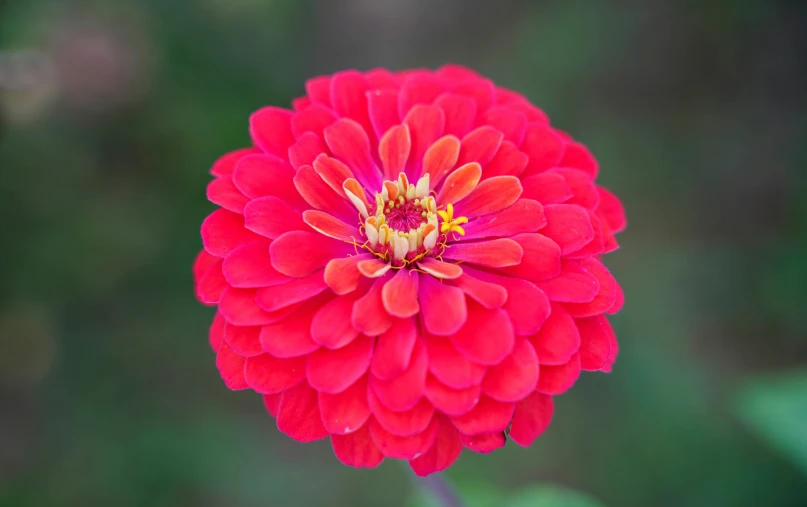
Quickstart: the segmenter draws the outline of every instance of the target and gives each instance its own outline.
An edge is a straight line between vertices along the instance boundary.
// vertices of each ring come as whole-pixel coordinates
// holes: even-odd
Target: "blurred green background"
[[[487,498],[538,483],[552,483],[583,491],[609,506],[800,506],[807,500],[807,58],[807,2],[750,0],[696,2],[629,0],[482,1],[478,0],[102,0],[94,1],[0,0],[0,260],[0,506],[392,506],[417,504],[417,487],[403,467],[391,461],[372,471],[349,470],[335,460],[327,440],[302,446],[277,433],[257,394],[229,392],[220,381],[206,337],[212,311],[194,301],[190,265],[200,247],[199,224],[214,207],[204,199],[209,166],[218,155],[248,143],[248,113],[266,104],[288,105],[308,77],[347,68],[436,66],[449,61],[465,64],[526,95],[550,114],[554,124],[586,142],[602,163],[600,181],[624,199],[630,227],[619,237],[623,248],[606,259],[627,293],[625,309],[613,319],[623,349],[612,375],[586,373],[572,391],[556,400],[556,416],[550,430],[528,451],[511,444],[487,457],[466,452],[447,475],[470,497]],[[567,505],[549,500],[518,505]]]

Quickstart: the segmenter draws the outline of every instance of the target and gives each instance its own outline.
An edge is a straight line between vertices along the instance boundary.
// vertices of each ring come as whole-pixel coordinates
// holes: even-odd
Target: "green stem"
[[[434,499],[438,501],[442,507],[465,507],[462,501],[457,495],[453,487],[447,479],[445,475],[441,474],[434,474],[421,478],[416,479],[419,484],[430,492]]]

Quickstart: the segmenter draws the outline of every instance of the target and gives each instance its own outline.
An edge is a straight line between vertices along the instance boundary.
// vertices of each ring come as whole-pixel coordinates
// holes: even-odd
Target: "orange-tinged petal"
[[[459,265],[452,263],[443,262],[427,256],[418,263],[420,269],[428,273],[437,278],[446,279],[455,279],[461,276],[463,271]]]
[[[444,205],[449,203],[453,203],[469,195],[477,186],[480,180],[482,171],[480,165],[475,162],[471,162],[460,167],[448,175],[436,199],[439,204]]]
[[[461,145],[459,139],[452,135],[446,135],[435,142],[428,148],[424,155],[423,164],[423,174],[430,174],[430,181],[432,186],[437,186],[455,166],[458,159]]]

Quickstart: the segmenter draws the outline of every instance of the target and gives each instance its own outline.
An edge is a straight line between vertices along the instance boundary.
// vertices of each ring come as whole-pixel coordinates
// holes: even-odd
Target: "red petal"
[[[606,267],[598,260],[594,258],[588,258],[578,260],[579,265],[589,273],[595,277],[598,282],[598,291],[592,301],[579,304],[570,303],[565,306],[571,315],[576,318],[594,316],[608,311],[614,304],[616,296],[617,282]]]
[[[559,304],[553,302],[551,313],[537,334],[530,338],[540,361],[541,365],[558,365],[567,363],[580,347],[580,336],[574,320],[570,314]]]
[[[427,335],[423,338],[428,352],[429,362],[429,369],[436,379],[453,389],[466,389],[481,382],[486,371],[486,367],[471,361],[468,357],[460,353],[449,339],[445,337]]]
[[[605,316],[600,315],[598,316],[579,319],[575,319],[581,338],[580,355],[581,367],[583,370],[592,371],[600,370],[608,365],[608,361],[611,355],[611,340],[610,335],[612,331]]]
[[[561,252],[559,246],[550,239],[538,233],[528,233],[515,236],[511,239],[520,244],[524,252],[520,265],[503,269],[511,275],[535,281],[545,280],[553,278],[560,273],[561,265]]]
[[[293,439],[300,442],[310,442],[324,438],[329,435],[322,422],[318,405],[317,392],[304,381],[284,392],[278,409],[277,424],[278,429]]]
[[[298,230],[310,230],[299,213],[295,211],[279,198],[272,196],[268,196],[253,200],[244,208],[244,220],[246,228],[267,238],[274,239],[287,232]]]
[[[207,187],[207,198],[212,202],[228,210],[238,213],[242,212],[245,204],[250,201],[234,185],[231,178],[226,177],[217,178],[209,183]]]
[[[611,314],[616,314],[623,307],[624,303],[624,293],[620,285],[617,282],[616,287],[616,291],[614,304],[608,310],[606,313]]]
[[[625,210],[620,200],[612,193],[608,190],[602,187],[597,187],[600,199],[597,210],[605,220],[613,233],[618,233],[625,229],[627,224],[625,216]]]
[[[303,166],[298,169],[297,173],[294,177],[294,184],[307,203],[312,207],[349,221],[355,220],[357,213],[355,208],[329,186],[316,172],[311,166]]]
[[[354,303],[351,315],[351,321],[354,328],[363,333],[369,336],[378,336],[391,328],[393,319],[386,311],[383,306],[382,293],[383,287],[390,277],[387,274],[376,279],[368,292]]]
[[[468,81],[458,85],[451,91],[453,93],[465,96],[471,98],[475,101],[477,114],[480,115],[490,108],[494,101],[495,93],[495,86],[490,80],[484,79],[475,79],[477,80]]]
[[[371,389],[368,393],[369,405],[375,418],[382,427],[387,431],[398,436],[411,436],[420,433],[425,430],[431,421],[434,414],[434,408],[428,400],[423,398],[412,408],[406,411],[399,412],[390,410],[377,397]]]
[[[296,170],[305,165],[312,165],[318,156],[323,154],[328,155],[330,153],[322,138],[311,132],[303,134],[296,143],[289,148],[289,159],[292,167]]]
[[[429,276],[423,276],[420,282],[419,295],[421,306],[421,313],[423,317],[423,324],[430,333],[443,336],[451,335],[457,332],[466,321],[468,316],[464,294],[460,289],[442,283],[433,277]]]
[[[244,216],[219,208],[205,219],[201,228],[201,236],[205,250],[216,257],[225,257],[231,252],[242,245],[253,242],[261,237],[244,228]]]
[[[276,418],[279,408],[281,398],[283,393],[278,393],[274,394],[267,394],[263,396],[264,404],[267,411],[272,417]]]
[[[596,277],[582,266],[579,261],[569,260],[563,260],[561,266],[561,271],[558,276],[550,280],[543,282],[538,282],[538,285],[552,301],[585,303],[593,300],[598,293],[600,289],[599,283]]]
[[[340,220],[324,212],[316,210],[307,210],[303,212],[303,220],[309,227],[326,236],[337,240],[349,242],[355,241],[360,235],[358,228],[347,224]]]
[[[439,426],[437,435],[432,445],[427,451],[416,458],[408,461],[415,474],[422,477],[448,468],[459,456],[463,447],[462,443],[459,438],[459,434],[453,424],[445,417],[435,417],[435,421],[439,421]]]
[[[340,435],[347,434],[359,430],[365,424],[371,413],[368,401],[368,391],[367,380],[366,376],[356,381],[353,385],[341,392],[334,394],[319,391],[318,400],[324,426],[330,433]]]
[[[206,250],[201,250],[195,258],[192,270],[195,283],[198,283],[199,279],[216,263],[221,259],[219,257],[211,255]]]
[[[583,208],[576,205],[557,204],[544,206],[544,210],[547,220],[547,224],[540,233],[553,240],[561,249],[561,255],[570,254],[582,248],[594,238],[594,231],[590,221],[588,212]]]
[[[310,107],[314,104],[308,97],[299,97],[292,99],[291,103],[293,109],[297,112],[302,111]]]
[[[550,311],[550,303],[545,294],[532,283],[522,279],[505,276],[496,275],[467,268],[471,275],[491,283],[501,286],[507,290],[508,295],[505,304],[501,307],[509,316],[516,334],[526,336],[536,333],[548,316]]]
[[[346,389],[362,376],[368,370],[373,350],[374,339],[366,336],[360,336],[342,348],[333,350],[321,348],[311,354],[308,358],[306,369],[306,374],[310,385],[318,391],[332,393],[337,393]]]
[[[413,107],[419,104],[429,105],[441,94],[445,91],[444,87],[439,78],[429,74],[424,73],[414,75],[406,80],[401,88],[398,103],[398,112],[401,117],[405,117]]]
[[[445,385],[433,376],[429,376],[426,382],[424,394],[435,407],[438,410],[450,416],[456,416],[464,414],[470,411],[476,404],[479,400],[481,391],[480,385],[472,385],[464,389],[454,389]]]
[[[453,284],[462,290],[467,295],[471,297],[487,309],[492,309],[501,307],[507,300],[508,295],[506,289],[502,286],[480,280],[464,272],[463,275],[456,279]]]
[[[373,417],[368,423],[371,435],[379,450],[388,457],[400,459],[411,459],[424,453],[432,446],[435,441],[438,432],[439,424],[437,418],[433,418],[425,430],[418,434],[410,436],[401,436],[395,435],[385,430],[381,424]]]
[[[339,159],[350,167],[357,178],[366,188],[381,188],[381,174],[372,159],[369,139],[366,132],[361,125],[349,119],[343,118],[324,130],[325,141],[335,157]]]
[[[594,256],[598,256],[604,252],[604,232],[601,221],[596,215],[589,211],[589,217],[594,233],[594,238],[587,245],[573,253],[568,255],[567,258],[574,259],[581,259]]]
[[[379,157],[383,165],[385,179],[395,181],[400,173],[404,172],[410,152],[412,143],[408,125],[399,125],[393,127],[386,131],[381,140],[378,147]]]
[[[486,454],[504,446],[506,442],[506,438],[504,432],[493,433],[469,436],[471,435],[460,434],[460,438],[464,446],[471,451],[479,453]]]
[[[331,103],[338,116],[354,120],[369,132],[371,128],[369,119],[366,92],[371,86],[369,82],[360,72],[353,70],[349,70],[336,73],[332,76],[330,94]]]
[[[479,183],[481,176],[481,168],[478,163],[469,163],[460,167],[448,174],[442,187],[436,198],[437,202],[441,204],[455,203],[469,195]]]
[[[464,164],[472,162],[476,162],[482,166],[486,166],[493,158],[503,141],[503,134],[492,127],[488,126],[483,126],[474,130],[462,138],[459,160],[459,164]]]
[[[458,159],[460,148],[460,140],[456,137],[451,135],[447,135],[434,142],[426,151],[423,158],[422,174],[428,173],[430,177],[430,186],[435,189],[438,185],[455,166]]]
[[[459,352],[472,361],[484,365],[491,365],[499,363],[513,350],[514,340],[513,325],[507,313],[501,309],[488,310],[473,301],[468,301],[468,318],[464,326],[454,335],[450,336],[450,340]]]
[[[371,372],[373,376],[381,380],[389,380],[403,373],[409,365],[417,337],[417,329],[413,319],[394,319],[392,327],[386,332],[380,335],[377,340],[371,364]]]
[[[323,104],[331,108],[330,94],[331,84],[331,76],[319,76],[310,79],[305,82],[306,95],[314,102]]]
[[[227,320],[234,325],[247,326],[263,325],[273,323],[284,318],[289,312],[285,310],[274,312],[269,312],[265,311],[258,306],[256,302],[256,290],[237,289],[232,287],[227,287],[222,294],[219,304],[219,310]]]
[[[249,387],[244,378],[244,366],[246,359],[235,353],[225,342],[219,348],[216,360],[216,365],[225,384],[229,388],[233,390],[241,390]]]
[[[440,261],[429,257],[425,257],[418,262],[418,267],[423,271],[439,279],[456,279],[462,275],[462,268],[457,264]]]
[[[610,373],[618,355],[619,349],[619,345],[614,331],[609,321],[605,316],[601,316],[602,318],[601,322],[603,323],[609,341],[610,351],[606,364],[599,370],[605,372]]]
[[[264,350],[274,356],[283,358],[303,356],[317,350],[320,346],[311,338],[311,324],[314,314],[320,305],[318,301],[314,300],[299,307],[285,319],[279,322],[262,327],[260,335],[261,344]]]
[[[311,332],[313,340],[324,347],[331,349],[335,349],[343,347],[349,343],[358,335],[358,331],[352,326],[349,316],[355,301],[362,296],[362,292],[355,292],[348,295],[336,297],[321,307],[314,316],[311,325]]]
[[[259,151],[253,148],[245,148],[230,152],[218,158],[213,165],[210,172],[213,176],[220,177],[231,177],[236,165],[241,159],[247,155],[260,153]]]
[[[224,342],[223,340],[226,321],[221,313],[217,312],[215,315],[213,320],[209,329],[209,344],[215,353],[217,352]]]
[[[581,372],[581,367],[580,356],[576,352],[567,363],[559,365],[551,366],[541,365],[539,379],[536,388],[537,392],[553,395],[561,394],[569,390],[579,377]]]
[[[295,209],[302,209],[305,204],[293,183],[294,169],[285,161],[273,156],[261,155],[250,155],[240,160],[233,174],[233,183],[243,194],[252,199],[268,196],[274,196],[279,198]]]
[[[538,357],[529,341],[525,339],[519,339],[515,345],[511,354],[499,363],[489,368],[482,383],[482,391],[493,399],[504,402],[521,400],[531,393],[535,389],[539,376],[539,368]]]
[[[321,137],[324,129],[336,121],[337,117],[334,113],[332,109],[320,104],[314,104],[304,110],[299,112],[292,117],[291,126],[293,135],[298,139],[306,132],[312,132]]]
[[[486,124],[493,127],[504,134],[505,139],[512,142],[516,145],[520,145],[524,139],[527,127],[527,119],[525,115],[514,111],[508,107],[501,106],[492,108],[485,112],[480,119],[480,123]]]
[[[250,115],[250,134],[255,145],[267,153],[286,159],[289,147],[294,143],[294,137],[291,130],[291,119],[294,113],[291,111],[275,107],[265,107]]]
[[[412,409],[423,396],[425,381],[429,360],[425,347],[422,342],[417,341],[413,349],[411,359],[408,367],[402,374],[391,380],[381,380],[374,377],[370,377],[370,386],[385,406],[392,410],[401,411]]]
[[[443,94],[435,100],[434,104],[443,111],[445,119],[445,124],[444,131],[448,134],[460,137],[465,135],[472,129],[476,115],[477,107],[473,99],[459,95],[449,94]]]
[[[464,227],[466,234],[460,240],[467,240],[491,237],[509,237],[524,233],[532,233],[545,226],[546,221],[541,204],[536,201],[525,199],[520,199],[502,211],[484,216],[472,221]]]
[[[205,304],[216,304],[220,301],[222,293],[227,286],[227,282],[222,272],[222,259],[218,259],[207,271],[204,275],[199,278],[196,287],[196,294],[198,299]]]
[[[368,71],[364,74],[366,79],[370,82],[371,86],[383,89],[387,88],[398,89],[400,86],[400,80],[395,74],[387,69],[381,68],[376,68]]]
[[[462,261],[481,266],[498,268],[518,265],[521,261],[524,251],[518,243],[510,239],[500,238],[501,239],[485,240],[477,242],[465,242],[452,244],[442,255],[446,258]]]
[[[345,243],[314,232],[294,231],[283,234],[270,244],[270,254],[273,267],[281,273],[294,277],[304,277],[325,266],[331,259],[345,256],[353,251],[352,247]]]
[[[245,357],[250,357],[259,355],[264,353],[260,341],[260,326],[236,326],[226,322],[224,329],[224,339],[229,346],[238,354]]]
[[[267,394],[278,393],[295,386],[304,380],[306,376],[306,357],[299,357],[283,359],[276,358],[269,354],[263,354],[247,358],[244,373],[245,380],[250,387],[258,393]]]
[[[444,116],[442,110],[435,106],[428,106],[418,105],[411,109],[404,119],[404,123],[408,126],[411,133],[411,153],[408,166],[411,179],[416,180],[422,173],[422,163],[426,152],[443,133],[444,127]]]
[[[282,284],[290,281],[293,279],[278,272],[272,267],[269,252],[269,241],[260,240],[255,242],[243,245],[228,255],[223,264],[223,274],[229,284],[237,288],[257,288]]]
[[[372,259],[373,255],[369,253],[365,253],[348,257],[333,259],[329,261],[325,268],[324,277],[325,282],[337,295],[341,295],[349,293],[353,291],[358,287],[359,283],[364,277],[357,267],[358,263],[363,261]]]
[[[307,300],[328,289],[323,279],[323,271],[319,270],[304,278],[295,279],[285,284],[262,288],[257,290],[255,296],[255,303],[266,312],[273,312]]]
[[[587,174],[580,170],[571,168],[559,167],[551,170],[550,173],[560,175],[564,178],[573,194],[572,198],[567,200],[565,204],[577,204],[587,209],[592,210],[596,207],[599,201],[599,195],[593,182]]]
[[[588,149],[580,143],[572,142],[565,145],[563,156],[557,165],[559,166],[576,168],[582,170],[589,175],[592,180],[596,178],[599,167],[597,162]]]
[[[539,393],[534,393],[517,404],[509,435],[516,443],[522,446],[527,447],[531,445],[537,437],[541,435],[548,427],[551,421],[554,410],[553,397]]]
[[[529,160],[528,156],[521,151],[510,141],[503,142],[493,159],[483,169],[483,180],[495,176],[508,175],[517,176],[521,175],[527,165]]]
[[[445,64],[435,71],[436,74],[450,81],[457,82],[467,80],[479,79],[480,75],[473,70],[458,64]]]
[[[382,300],[384,307],[389,314],[396,317],[405,318],[413,316],[419,312],[418,293],[418,274],[410,272],[404,269],[399,269],[394,277],[383,286],[382,293]]]
[[[397,108],[398,92],[393,90],[373,90],[366,93],[368,104],[368,113],[375,133],[377,138],[381,138],[391,127],[400,123],[400,119]]]
[[[522,198],[533,199],[545,205],[562,203],[569,199],[573,196],[571,189],[566,181],[561,175],[553,173],[541,173],[522,179],[521,182],[523,189]]]
[[[523,192],[518,178],[511,176],[497,176],[481,181],[471,193],[458,204],[457,208],[461,215],[470,219],[501,211],[512,205]]]
[[[384,456],[373,441],[369,431],[369,425],[367,423],[358,430],[352,433],[344,435],[332,434],[331,437],[332,446],[335,454],[339,461],[348,466],[359,468],[375,468],[383,461]]]
[[[512,419],[516,404],[499,402],[483,395],[477,405],[470,411],[464,415],[451,417],[451,420],[456,428],[462,433],[469,435],[476,435],[489,433],[502,432],[507,428]]]
[[[528,126],[524,141],[521,146],[522,151],[529,157],[529,162],[521,176],[525,177],[540,173],[558,165],[563,154],[564,148],[563,140],[547,125],[534,123]]]

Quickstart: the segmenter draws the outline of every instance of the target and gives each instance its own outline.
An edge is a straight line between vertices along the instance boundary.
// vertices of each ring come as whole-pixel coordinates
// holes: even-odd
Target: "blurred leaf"
[[[784,456],[793,461],[807,475],[807,371],[799,371],[784,375],[753,381],[741,391],[737,399],[737,412],[740,418],[755,432]]]
[[[587,495],[568,489],[552,485],[540,485],[529,487],[512,497],[509,502],[505,504],[508,507],[602,507],[602,504]]]
[[[460,493],[463,499],[463,505],[467,507],[497,507],[501,506],[510,507],[602,507],[601,503],[584,494],[563,487],[552,485],[536,485],[528,487],[514,494],[509,495],[489,485],[482,485],[476,484],[472,486],[462,487]],[[429,491],[424,489],[407,505],[411,507],[444,507]]]

